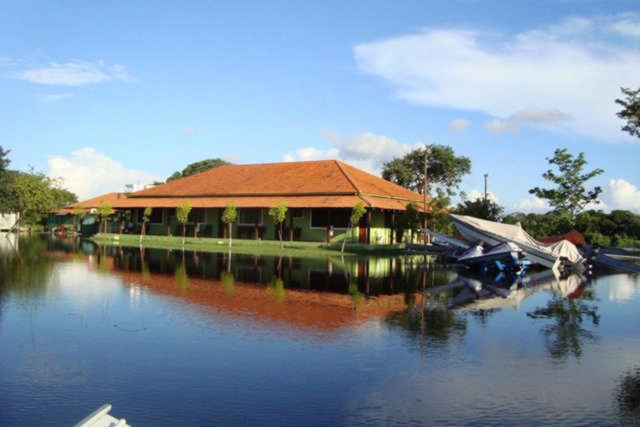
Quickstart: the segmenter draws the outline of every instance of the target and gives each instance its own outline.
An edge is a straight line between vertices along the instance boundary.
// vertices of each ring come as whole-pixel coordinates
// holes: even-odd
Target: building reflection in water
[[[412,308],[424,297],[422,292],[424,288],[449,281],[452,273],[437,266],[432,259],[423,256],[306,258],[195,252],[115,247],[101,247],[96,249],[93,264],[98,270],[119,276],[127,286],[173,297],[194,303],[205,309],[232,316],[250,317],[263,322],[274,322],[304,330],[335,330]]]

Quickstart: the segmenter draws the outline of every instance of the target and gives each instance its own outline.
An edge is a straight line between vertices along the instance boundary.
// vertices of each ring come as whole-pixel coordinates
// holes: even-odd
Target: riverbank
[[[228,240],[220,238],[192,237],[185,237],[183,246],[183,238],[179,236],[165,236],[145,235],[141,240],[139,235],[100,233],[92,236],[91,240],[98,244],[134,247],[142,246],[146,248],[211,252],[229,252],[241,254],[274,255],[287,255],[300,257],[311,256],[333,256],[341,254],[341,243],[304,242],[298,241],[286,241],[282,242],[271,240],[263,240],[233,239],[230,248]],[[403,253],[405,249],[405,244],[383,245],[348,244],[345,247],[344,255],[348,256],[355,255],[395,255]]]

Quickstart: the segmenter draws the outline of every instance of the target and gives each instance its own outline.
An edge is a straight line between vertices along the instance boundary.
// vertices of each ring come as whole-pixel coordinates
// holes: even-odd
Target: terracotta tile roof
[[[185,199],[189,200],[193,207],[225,207],[229,201],[235,201],[237,207],[270,207],[285,199],[289,207],[352,207],[361,200],[370,207],[399,210],[404,210],[408,202],[412,201],[421,206],[424,200],[421,195],[337,160],[272,163],[245,165],[226,165],[138,192],[130,194],[128,198],[115,201],[112,206],[121,208],[146,206],[157,207],[175,207]]]
[[[74,206],[79,205],[89,209],[97,207],[101,202],[105,202],[115,209],[125,209],[146,207],[159,208],[175,208],[185,200],[189,200],[193,208],[223,208],[233,201],[238,208],[267,208],[285,200],[289,208],[351,208],[360,202],[371,208],[394,210],[405,210],[407,204],[412,200],[420,210],[423,203],[423,196],[337,160],[291,162],[245,165],[226,165],[138,192],[128,194],[112,192],[70,205],[58,211],[62,213],[73,213]]]
[[[98,207],[103,201],[107,203],[114,208],[122,202],[127,199],[127,195],[123,193],[111,192],[85,200],[75,203],[69,205],[64,207],[57,211],[59,213],[74,213],[74,207],[81,206],[87,209]]]

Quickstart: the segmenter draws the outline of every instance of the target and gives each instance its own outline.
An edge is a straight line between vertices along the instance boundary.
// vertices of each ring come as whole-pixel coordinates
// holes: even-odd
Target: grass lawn
[[[231,249],[228,240],[220,238],[203,238],[185,237],[184,244],[181,236],[163,236],[147,235],[143,237],[141,242],[140,235],[99,233],[92,237],[93,241],[99,244],[137,247],[142,246],[149,248],[198,251],[209,252],[228,252],[244,254],[273,255],[284,255],[302,257],[335,256],[340,254],[341,242],[332,243],[289,241],[283,241],[282,248],[279,240],[263,240],[233,239]],[[347,244],[345,248],[345,255],[384,255],[398,254],[404,252],[404,244],[392,245],[379,245]]]

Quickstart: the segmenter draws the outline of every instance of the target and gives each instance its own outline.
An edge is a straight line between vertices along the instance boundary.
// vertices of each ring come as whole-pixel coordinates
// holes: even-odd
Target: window
[[[189,215],[189,222],[194,223],[201,223],[205,222],[205,212],[204,208],[195,208],[193,209],[192,209]]]
[[[324,208],[322,209],[312,209],[311,222],[311,228],[325,228],[332,226],[335,228],[347,228],[349,224],[351,209],[328,209]]]
[[[153,208],[151,214],[149,222],[152,223],[159,224],[163,222],[163,213],[164,209],[160,208]]]
[[[262,213],[261,209],[240,209],[238,212],[239,220],[239,224],[246,225],[262,225]]]
[[[302,208],[290,208],[289,211],[292,218],[302,218],[304,213]]]

